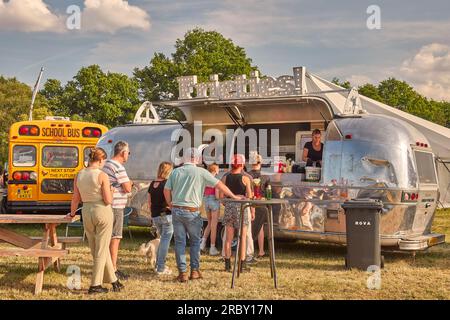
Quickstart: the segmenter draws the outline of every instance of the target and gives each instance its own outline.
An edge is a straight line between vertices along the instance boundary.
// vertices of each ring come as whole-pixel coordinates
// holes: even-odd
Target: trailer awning
[[[161,103],[163,107],[177,107],[185,114],[187,122],[202,121],[204,125],[232,125],[238,123],[243,125],[248,124],[294,123],[311,122],[320,122],[333,120],[334,112],[331,106],[326,100],[319,96],[312,96],[304,97],[298,96],[296,97],[253,99],[228,100],[226,101],[209,99],[201,100],[173,101]]]

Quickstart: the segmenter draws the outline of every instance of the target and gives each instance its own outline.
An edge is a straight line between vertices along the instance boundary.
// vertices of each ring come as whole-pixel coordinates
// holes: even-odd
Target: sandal
[[[258,259],[266,257],[266,254],[265,253],[261,255],[259,253],[257,256]]]

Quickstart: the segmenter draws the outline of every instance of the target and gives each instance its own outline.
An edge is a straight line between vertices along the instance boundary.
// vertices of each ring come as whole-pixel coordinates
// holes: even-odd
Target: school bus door
[[[73,194],[73,180],[76,174],[83,166],[82,160],[80,154],[80,147],[75,145],[71,145],[41,144],[39,149],[40,151],[41,162],[39,176],[39,196],[40,202],[70,202]]]

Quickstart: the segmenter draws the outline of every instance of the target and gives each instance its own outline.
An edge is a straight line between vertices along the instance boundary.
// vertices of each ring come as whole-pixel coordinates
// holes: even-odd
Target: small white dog
[[[151,269],[156,270],[156,262],[157,254],[160,242],[160,238],[158,238],[142,244],[141,245],[139,249],[139,254],[145,256],[145,262],[149,262],[147,261],[150,260],[150,263]]]

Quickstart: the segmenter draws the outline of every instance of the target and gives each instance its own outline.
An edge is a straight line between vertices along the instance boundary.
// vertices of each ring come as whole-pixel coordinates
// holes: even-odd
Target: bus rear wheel
[[[7,204],[7,200],[6,196],[1,196],[0,202],[1,200],[0,207],[0,214],[6,214],[8,211]]]

